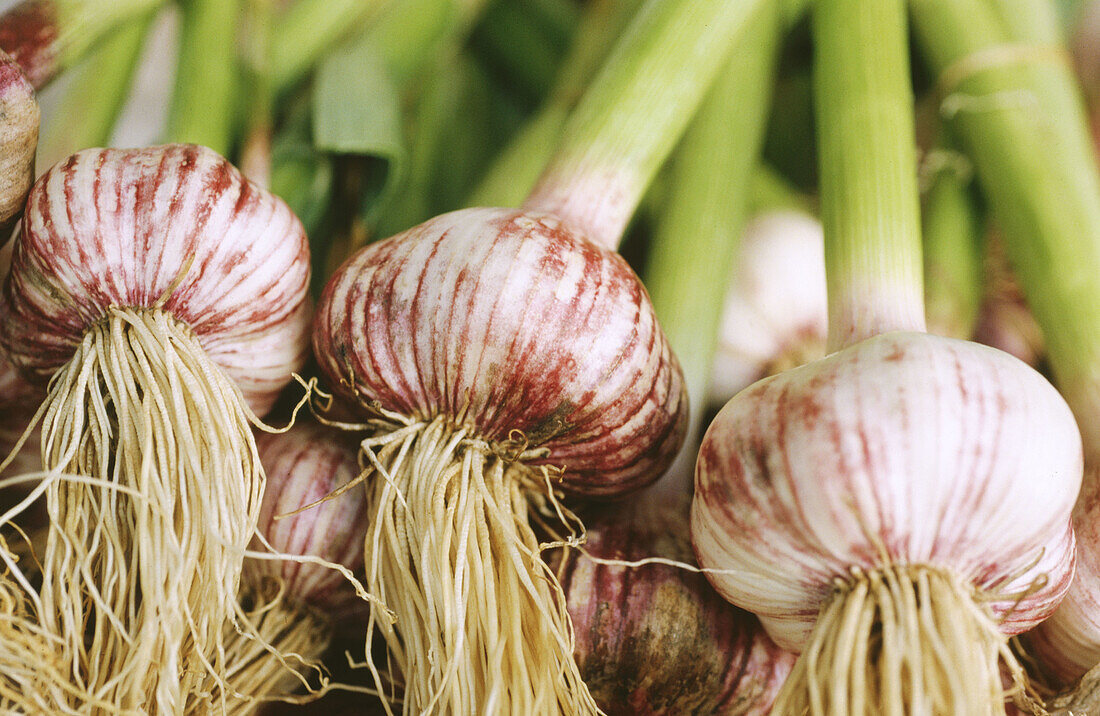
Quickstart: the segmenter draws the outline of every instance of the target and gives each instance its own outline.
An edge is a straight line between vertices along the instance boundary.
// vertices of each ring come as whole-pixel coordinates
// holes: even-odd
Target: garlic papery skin
[[[137,149],[93,149],[80,152],[48,170],[31,190],[0,301],[0,343],[23,376],[48,386],[42,414],[42,461],[49,483],[44,495],[50,519],[37,618],[62,650],[68,676],[97,696],[94,705],[75,696],[68,708],[96,713],[175,713],[186,711],[190,696],[225,685],[224,627],[235,611],[244,551],[254,533],[265,479],[251,430],[304,361],[308,343],[308,244],[300,223],[283,201],[249,183],[229,163],[211,150],[189,144]],[[42,690],[62,688],[43,675]]]
[[[359,444],[336,430],[307,422],[300,422],[285,433],[262,433],[257,436],[257,449],[268,476],[256,530],[276,552],[292,555],[309,555],[359,574],[362,570],[362,548],[368,521],[365,497],[362,490],[351,489],[345,499],[332,499],[295,514],[290,514],[321,500],[356,478],[361,473],[356,457]],[[333,567],[314,563],[262,560],[254,564],[256,571],[271,575],[286,585],[291,598],[324,611],[328,618],[339,619],[362,602],[344,575]]]
[[[585,514],[586,541],[583,547],[552,552],[551,563],[562,583],[576,635],[576,656],[583,678],[602,709],[609,715],[675,714],[767,715],[781,684],[793,665],[796,656],[775,646],[755,617],[720,598],[701,573],[668,563],[621,564],[654,558],[694,564],[689,532],[689,498],[682,493],[670,496],[650,490],[633,498]]]
[[[422,419],[448,415],[488,442],[507,441],[513,430],[522,433],[526,447],[546,449],[547,455],[526,463],[564,469],[559,485],[569,492],[589,496],[611,496],[639,488],[655,480],[669,464],[684,438],[686,397],[679,367],[657,323],[644,287],[619,254],[599,248],[553,215],[509,209],[476,208],[447,213],[360,252],[342,266],[327,284],[315,321],[314,350],[331,386],[344,400],[368,408],[374,400],[385,410]]]
[[[1064,400],[1043,377],[1010,355],[980,345],[924,334],[893,331],[858,343],[818,361],[763,380],[742,391],[723,408],[705,435],[697,464],[691,535],[700,561],[717,590],[735,604],[757,614],[777,645],[799,651],[812,647],[823,660],[806,666],[809,681],[825,693],[859,692],[858,679],[883,679],[864,688],[893,704],[886,690],[900,688],[918,711],[922,702],[933,712],[963,713],[957,700],[997,712],[1001,705],[998,656],[1005,657],[1002,636],[1027,630],[1050,614],[1068,587],[1074,564],[1070,514],[1082,477],[1081,435]],[[919,592],[935,612],[921,617],[920,629],[935,627],[919,639],[899,627],[877,662],[864,649],[855,656],[825,655],[817,648],[831,643],[814,627],[820,613],[833,619],[856,598],[878,605],[884,589],[895,595]],[[877,612],[856,612],[845,628],[870,627]],[[910,608],[890,600],[891,624],[910,614]],[[833,668],[857,681],[834,680]],[[956,665],[960,653],[974,656]]]
[[[538,524],[564,536],[577,530],[577,521],[558,503],[566,492],[600,497],[620,495],[656,480],[682,444],[687,412],[682,375],[638,278],[619,255],[599,247],[553,215],[507,209],[475,208],[445,214],[358,252],[330,278],[318,306],[313,335],[315,355],[331,389],[357,409],[368,430],[359,458],[365,468],[370,520],[364,553],[368,590],[396,613],[393,626],[379,624],[394,668],[404,674],[404,713],[597,713],[573,659],[573,635],[560,585],[542,560]]]
[[[7,242],[9,230],[22,212],[24,201],[34,179],[34,162],[37,145],[40,115],[33,88],[20,67],[10,56],[0,49],[0,245]]]
[[[211,150],[193,145],[167,145],[143,149],[93,149],[80,152],[45,172],[30,195],[2,309],[6,324],[1,339],[21,372],[44,383],[73,355],[89,326],[104,319],[110,308],[162,309],[191,330],[208,357],[237,384],[255,414],[264,415],[307,356],[309,314],[306,292],[309,274],[308,247],[300,222],[282,201],[243,179],[237,170]]]
[[[1027,634],[1025,639],[1046,675],[1051,677],[1056,686],[1063,687],[1072,685],[1100,662],[1100,552],[1095,548],[1100,542],[1100,471],[1094,466],[1090,466],[1074,511],[1074,525],[1078,539],[1076,573],[1067,593],[1052,616]]]
[[[360,472],[356,459],[357,442],[348,439],[343,433],[302,420],[284,433],[259,433],[256,443],[267,477],[253,551],[264,556],[247,556],[241,580],[240,599],[242,610],[234,624],[226,625],[226,649],[232,669],[225,694],[215,690],[208,699],[192,705],[192,712],[217,711],[224,696],[230,713],[249,713],[263,702],[293,695],[305,684],[309,694],[295,697],[300,703],[329,680],[321,660],[338,625],[365,612],[365,605],[344,573],[361,578],[363,542],[368,524],[364,491],[353,489],[341,499],[334,499],[309,507],[353,480]]]
[[[27,78],[35,88],[40,89],[55,77],[60,67],[60,48],[58,42],[60,33],[58,11],[62,0],[22,0],[0,15],[0,49],[8,53],[22,68]]]
[[[777,368],[792,367],[824,355],[827,332],[827,303],[823,233],[820,221],[808,214],[794,210],[775,210],[755,216],[744,228],[722,315],[718,345],[712,370],[708,399],[717,404],[723,404],[738,391]]]

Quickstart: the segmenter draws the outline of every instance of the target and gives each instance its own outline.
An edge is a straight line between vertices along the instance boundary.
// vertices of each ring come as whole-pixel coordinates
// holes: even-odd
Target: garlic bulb
[[[226,668],[222,627],[235,609],[242,554],[254,532],[264,477],[249,424],[270,405],[307,356],[309,249],[300,223],[282,201],[251,184],[215,152],[191,144],[145,148],[84,150],[48,170],[32,188],[0,302],[0,343],[23,375],[49,386],[42,423],[43,467],[51,472],[46,497],[51,526],[44,556],[39,619],[64,648],[69,671],[110,711],[179,712],[191,693],[206,692],[224,683]],[[63,479],[66,474],[88,476],[89,482]],[[44,679],[43,690],[58,686]]]
[[[15,61],[0,48],[0,245],[7,242],[9,230],[23,210],[23,204],[34,178],[34,161],[38,138],[39,120],[39,110],[32,87]]]
[[[597,709],[573,662],[573,641],[561,587],[542,561],[536,523],[570,531],[576,525],[559,503],[563,492],[596,496],[615,496],[652,482],[668,466],[682,442],[687,417],[682,376],[639,280],[619,255],[598,247],[556,217],[543,213],[481,208],[448,213],[358,252],[331,277],[321,298],[314,329],[314,352],[332,390],[357,408],[370,433],[364,440],[360,463],[372,470],[366,481],[371,522],[365,546],[367,588],[396,613],[395,626],[382,629],[394,664],[404,677],[404,712],[595,713]]]
[[[1095,466],[1085,481],[1074,511],[1074,523],[1078,539],[1077,566],[1075,577],[1064,599],[1052,616],[1026,635],[1026,640],[1044,670],[1059,686],[1070,686],[1100,662],[1100,556],[1094,546],[1100,542],[1100,521],[1097,517],[1100,506],[1100,484]]]
[[[598,703],[607,714],[717,714],[744,716],[768,714],[781,684],[794,664],[794,654],[778,648],[764,632],[756,617],[729,604],[715,593],[703,575],[677,566],[653,563],[631,566],[594,561],[590,558],[631,562],[656,557],[683,562],[694,562],[690,540],[687,496],[678,494],[671,497],[651,491],[585,515],[587,539],[582,552],[574,549],[553,552],[551,564],[561,580],[576,635],[576,657],[581,673]]]
[[[722,315],[718,345],[712,370],[708,398],[719,405],[752,382],[780,369],[795,366],[824,355],[827,330],[826,284],[822,226],[816,218],[795,210],[778,210],[757,215],[745,226]]]
[[[505,209],[475,208],[445,214],[364,250],[345,263],[327,283],[315,323],[314,350],[332,388],[346,401],[367,407],[375,400],[386,410],[423,419],[445,414],[472,428],[479,438],[492,442],[508,441],[511,430],[523,433],[526,446],[542,448],[548,455],[528,460],[528,466],[550,465],[564,469],[559,484],[569,492],[589,496],[618,495],[652,482],[670,462],[683,438],[685,397],[678,366],[659,328],[643,287],[620,255],[598,248],[552,215]]]
[[[319,501],[353,480],[360,472],[356,457],[358,444],[340,433],[313,423],[300,422],[285,433],[257,435],[257,447],[268,478],[256,530],[275,551],[292,555],[310,555],[357,573],[362,571],[362,551],[368,520],[364,495],[361,490],[351,490],[346,499],[333,499],[296,514],[276,519]],[[335,619],[362,602],[341,573],[331,567],[312,563],[264,560],[255,564],[256,570],[274,577],[287,586],[289,598],[322,610],[327,617]]]
[[[256,444],[268,477],[259,518],[253,550],[266,554],[273,548],[272,560],[249,556],[244,565],[240,595],[243,610],[236,623],[225,626],[227,659],[233,667],[225,694],[216,691],[194,712],[218,711],[224,697],[230,714],[249,713],[262,703],[294,694],[304,682],[311,690],[328,676],[320,660],[331,641],[335,626],[352,616],[359,616],[365,605],[344,575],[362,572],[362,552],[367,523],[364,491],[352,489],[345,499],[335,499],[309,507],[355,478],[360,472],[356,460],[356,444],[337,432],[312,423],[299,422],[285,433],[260,433]],[[323,563],[296,560],[303,555]]]
[[[1049,616],[1065,593],[1074,570],[1074,539],[1069,516],[1081,481],[1082,457],[1079,431],[1065,402],[1044,378],[1011,356],[979,345],[925,334],[894,332],[867,339],[818,361],[758,382],[732,399],[712,422],[699,453],[692,518],[692,537],[702,566],[725,571],[708,575],[718,591],[737,605],[757,614],[773,639],[784,648],[803,651],[801,682],[815,684],[826,701],[842,694],[875,694],[889,704],[894,690],[934,713],[972,713],[1001,704],[998,656],[1007,657],[1002,634],[1020,633]],[[881,624],[880,647],[860,647],[875,619]],[[789,699],[777,713],[800,707]]]
[[[295,369],[304,364],[308,349],[308,246],[300,224],[282,201],[244,180],[230,164],[208,149],[189,145],[168,145],[138,150],[93,149],[79,152],[42,175],[31,194],[10,277],[11,297],[3,306],[6,323],[2,338],[14,363],[44,383],[72,356],[88,328],[108,317],[114,307],[161,310],[188,327],[207,356],[236,384],[255,414],[266,414]]]

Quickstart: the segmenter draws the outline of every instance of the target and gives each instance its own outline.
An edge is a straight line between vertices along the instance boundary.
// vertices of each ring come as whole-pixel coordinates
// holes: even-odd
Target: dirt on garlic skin
[[[673,566],[657,564],[629,567],[596,564],[575,550],[555,557],[576,633],[575,657],[590,691],[607,714],[765,714],[796,657],[779,649],[765,634],[757,619],[720,598],[701,574]],[[585,515],[589,538],[585,549],[599,558],[632,561],[657,556],[694,565],[688,533],[687,500],[654,499],[651,490],[628,502]]]

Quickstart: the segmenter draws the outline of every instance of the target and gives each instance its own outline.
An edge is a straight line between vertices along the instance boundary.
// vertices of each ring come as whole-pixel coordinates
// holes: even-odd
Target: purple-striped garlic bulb
[[[285,433],[257,435],[257,448],[268,477],[256,530],[276,552],[291,555],[310,555],[359,575],[362,571],[362,548],[368,522],[366,502],[361,490],[350,490],[345,499],[331,499],[301,512],[296,511],[320,501],[355,479],[361,471],[356,458],[359,443],[332,429],[309,423],[300,422]],[[326,617],[339,620],[357,614],[362,601],[343,574],[330,566],[307,562],[262,560],[249,563],[253,571],[286,585],[289,598],[324,612]]]
[[[802,654],[777,703],[775,713],[882,713],[883,704],[910,704],[914,713],[1004,713],[999,663],[1005,663],[1019,684],[1020,669],[1004,644],[1007,637],[1033,627],[1052,612],[1068,588],[1074,569],[1074,536],[1069,517],[1081,481],[1082,452],[1079,432],[1067,405],[1046,379],[1013,357],[985,346],[926,334],[893,332],[859,342],[823,359],[761,381],[739,393],[720,412],[705,435],[697,465],[691,532],[699,559],[717,590],[733,603],[758,615],[775,642]],[[847,699],[867,695],[862,704]]]
[[[722,315],[708,398],[716,404],[722,404],[740,390],[760,378],[823,356],[827,329],[826,285],[823,234],[820,221],[805,213],[793,210],[777,210],[758,215],[747,224],[743,232]]]
[[[253,550],[270,555],[271,559],[247,558],[241,580],[240,599],[243,611],[235,625],[226,626],[226,648],[232,672],[226,693],[229,713],[249,713],[263,701],[290,695],[313,676],[327,673],[319,660],[329,645],[335,626],[359,615],[364,604],[343,572],[361,576],[363,543],[368,522],[364,492],[352,488],[344,499],[334,499],[309,507],[354,480],[360,471],[356,458],[358,444],[339,432],[310,423],[298,423],[286,433],[260,433],[255,441],[267,478],[259,519]],[[215,691],[206,706],[213,710],[223,695]],[[294,560],[304,555],[324,563]]]
[[[651,491],[585,516],[587,540],[583,548],[554,552],[551,563],[562,584],[576,635],[575,655],[582,675],[598,704],[609,716],[682,715],[746,716],[767,714],[796,657],[776,646],[763,630],[757,618],[722,599],[701,574],[668,564],[650,563],[628,567],[611,561],[638,562],[654,557],[686,563],[695,562],[689,535],[689,501],[686,495],[668,495]]]
[[[56,474],[46,494],[51,527],[43,562],[42,621],[65,645],[73,674],[114,710],[177,712],[194,685],[223,674],[222,629],[235,607],[243,551],[254,533],[264,479],[249,423],[269,407],[307,355],[309,251],[302,226],[282,201],[251,184],[214,151],[188,144],[145,148],[84,150],[46,171],[31,191],[0,302],[0,342],[23,375],[50,384],[42,424],[44,468],[93,478],[79,483]]]
[[[331,386],[343,399],[357,405],[373,432],[363,443],[362,463],[375,469],[367,488],[371,521],[365,547],[367,588],[396,613],[396,627],[383,630],[395,667],[404,676],[404,712],[593,713],[597,710],[572,659],[573,641],[561,588],[543,562],[531,521],[557,521],[556,502],[563,492],[609,498],[652,482],[670,462],[683,439],[686,401],[679,366],[658,326],[645,289],[619,255],[598,247],[552,215],[505,209],[477,208],[448,213],[358,252],[327,282],[314,324],[314,352]]]
[[[58,0],[22,0],[0,15],[0,49],[10,55],[19,65],[34,88],[41,89],[57,75],[61,62],[59,42],[61,35]]]
[[[1076,713],[1088,713],[1100,707],[1100,669],[1094,669],[1100,662],[1100,557],[1096,545],[1100,544],[1100,483],[1095,466],[1091,465],[1074,509],[1074,526],[1078,541],[1076,572],[1067,594],[1051,617],[1024,636],[1029,652],[1034,656],[1041,672],[1053,689],[1069,692],[1070,699],[1076,699]]]
[[[34,162],[39,130],[39,110],[33,88],[16,61],[0,48],[0,246],[7,242],[11,228],[22,213],[25,199],[34,179]]]

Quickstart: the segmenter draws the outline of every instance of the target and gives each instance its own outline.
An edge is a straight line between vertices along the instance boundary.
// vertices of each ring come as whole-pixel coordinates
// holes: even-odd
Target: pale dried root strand
[[[561,586],[540,557],[538,540],[527,515],[546,490],[543,472],[504,459],[486,443],[472,438],[451,420],[441,417],[426,423],[410,421],[363,443],[362,459],[374,473],[366,481],[371,524],[365,541],[366,587],[396,614],[392,626],[376,606],[370,619],[386,640],[393,681],[402,684],[404,714],[600,713],[573,659],[574,637]],[[366,652],[372,653],[369,635]]]
[[[26,562],[18,558],[19,550],[12,549],[5,539],[0,538],[0,548],[3,552],[3,564],[0,568],[0,713],[13,714],[65,713],[68,704],[77,701],[87,704],[95,702],[92,696],[80,690],[66,675],[66,665],[63,658],[60,640],[40,627],[34,614],[33,601],[20,583],[27,584],[34,578],[34,574],[24,574],[18,564]]]
[[[249,424],[254,418],[235,385],[208,359],[191,331],[162,310],[111,308],[107,317],[87,330],[72,359],[53,377],[42,425],[43,466],[112,483],[118,490],[69,480],[55,481],[46,492],[51,525],[43,558],[42,617],[45,628],[62,639],[70,676],[80,689],[111,705],[114,711],[130,709],[152,713],[182,713],[188,694],[211,682],[221,685],[230,667],[226,661],[224,627],[234,613],[244,550],[255,528],[264,479]]]
[[[252,713],[265,703],[276,701],[307,703],[323,695],[332,685],[321,659],[331,640],[332,624],[323,614],[290,598],[281,579],[268,575],[250,574],[247,569],[241,585],[242,610],[235,621],[226,625],[224,642],[228,668],[224,684],[190,698],[186,713],[197,716],[212,713],[239,716]]]
[[[975,590],[943,570],[920,565],[886,567],[865,572],[854,567],[849,579],[838,581],[835,592],[819,616],[810,639],[778,697],[772,713],[823,716],[907,716],[911,714],[972,714],[977,716],[1006,714],[1006,699],[1014,700],[1030,709],[1038,708],[1026,690],[1025,675],[993,618],[976,599]],[[1002,665],[1014,684],[1007,692],[1002,685]]]

